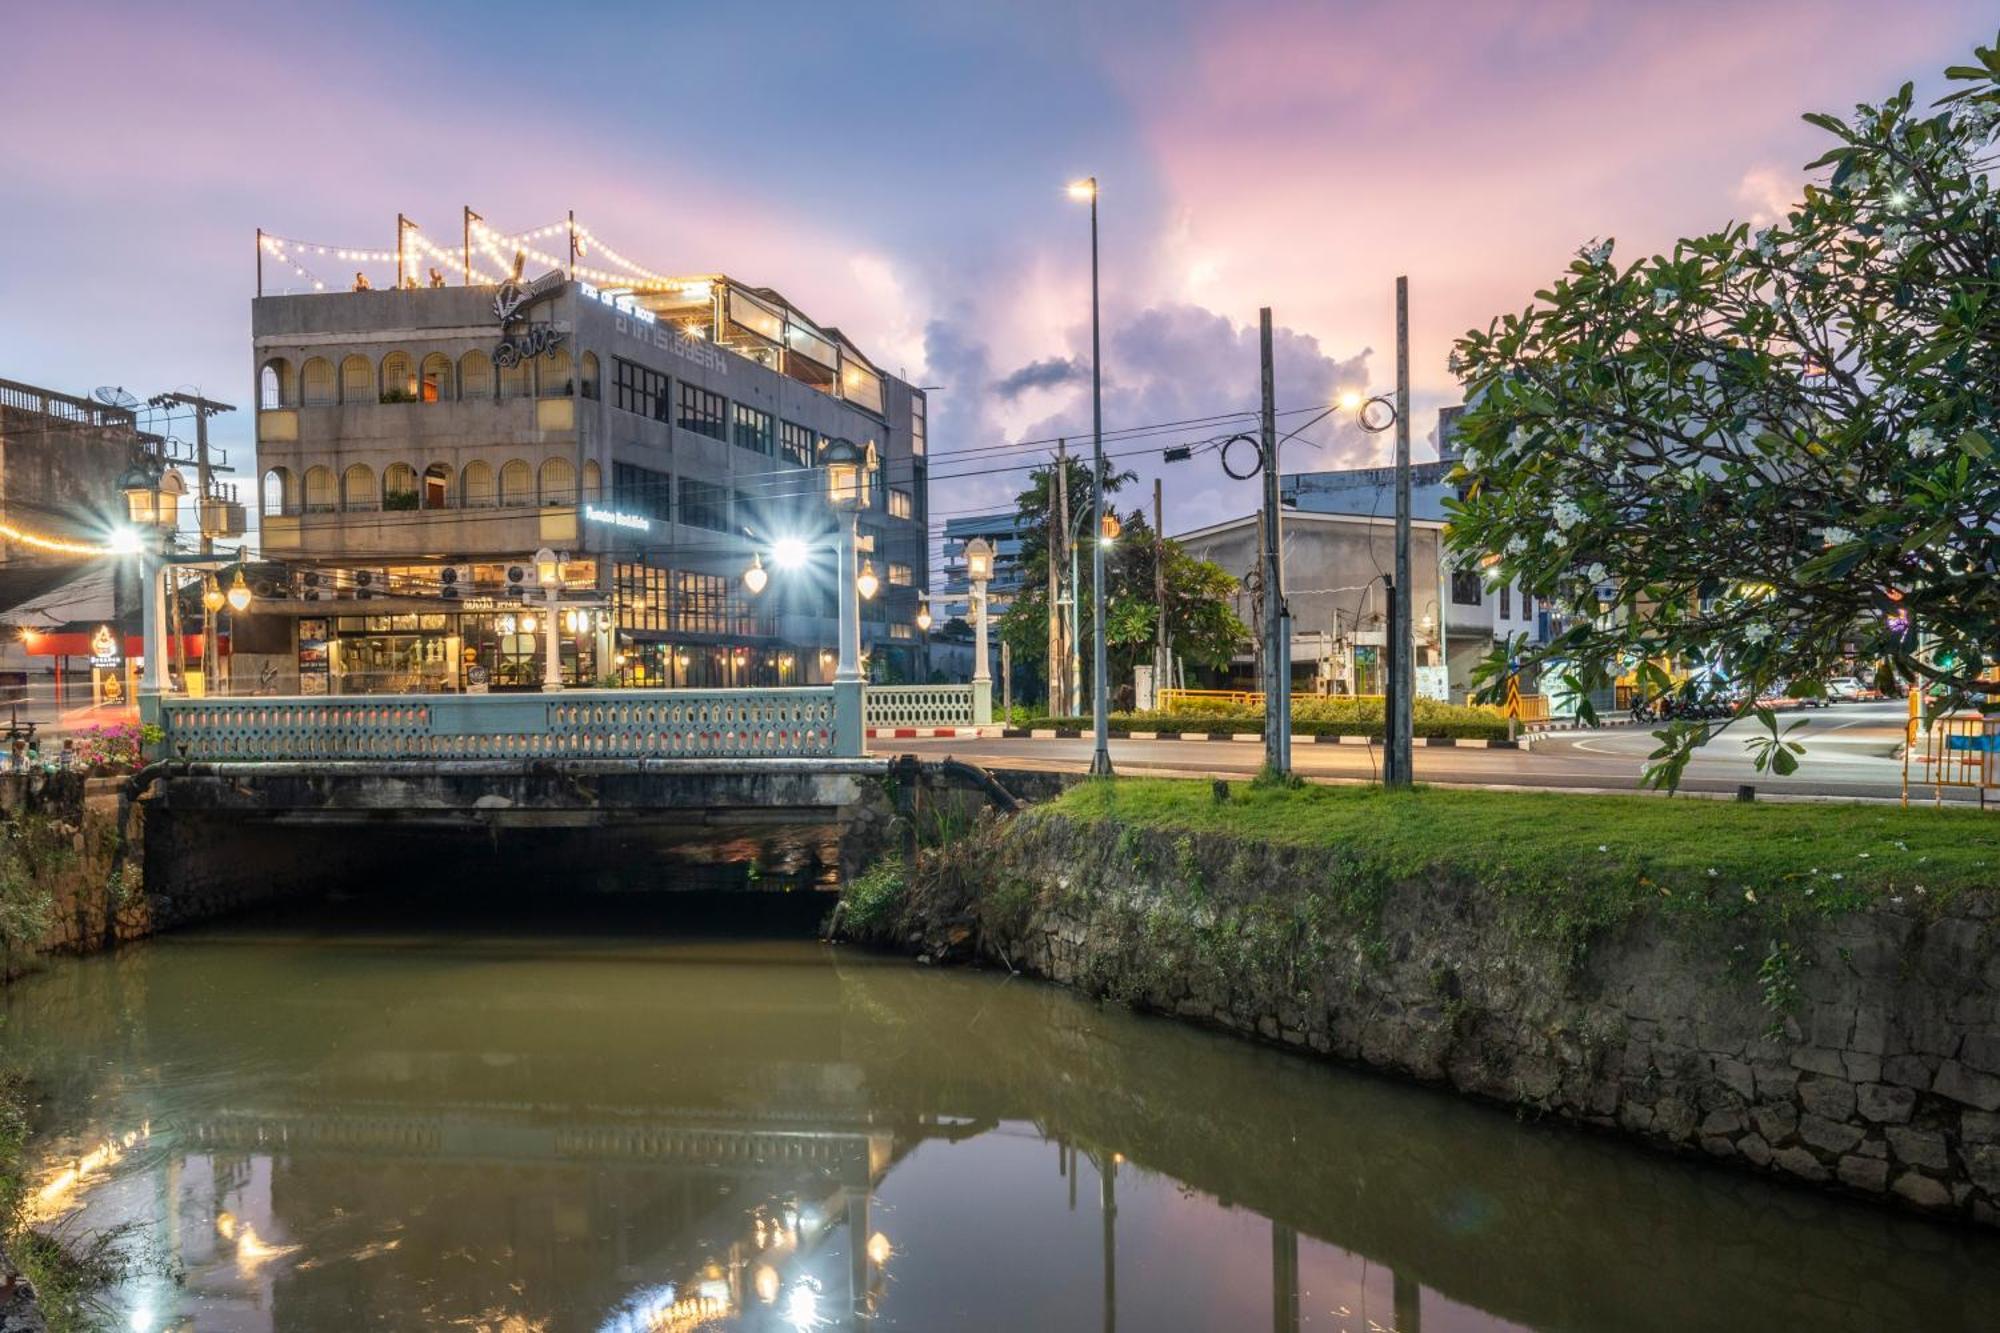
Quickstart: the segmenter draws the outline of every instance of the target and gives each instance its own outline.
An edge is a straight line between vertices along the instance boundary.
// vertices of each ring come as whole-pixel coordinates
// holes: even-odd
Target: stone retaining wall
[[[1580,940],[1557,938],[1493,892],[1451,883],[1358,884],[1342,880],[1327,852],[1120,828],[1034,813],[922,856],[899,901],[854,932],[938,960],[983,958],[1184,1020],[1432,1082],[1724,1162],[1992,1226],[2000,1218],[2000,894],[1963,895],[1942,911],[1897,901],[1787,928],[1779,940],[1753,923],[1640,916]]]

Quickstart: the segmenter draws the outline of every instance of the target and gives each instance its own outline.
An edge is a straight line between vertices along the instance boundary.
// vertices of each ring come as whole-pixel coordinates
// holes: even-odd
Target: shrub
[[[1208,706],[1224,702],[1204,700],[1196,711],[1113,713],[1108,720],[1113,730],[1240,734],[1262,732],[1264,721],[1261,711],[1233,705],[1217,709]],[[1328,697],[1293,701],[1293,730],[1295,735],[1380,735],[1383,728],[1383,705],[1381,699]],[[1419,738],[1504,739],[1507,734],[1507,720],[1498,709],[1482,706],[1457,705],[1421,698],[1413,701],[1414,732]],[[1038,719],[1034,725],[1088,731],[1094,725],[1091,717]]]

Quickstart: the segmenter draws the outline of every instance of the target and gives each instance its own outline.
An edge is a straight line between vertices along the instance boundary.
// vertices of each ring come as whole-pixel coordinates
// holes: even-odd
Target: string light
[[[53,553],[97,556],[129,553],[114,545],[87,544],[39,535],[0,522],[0,537]]]

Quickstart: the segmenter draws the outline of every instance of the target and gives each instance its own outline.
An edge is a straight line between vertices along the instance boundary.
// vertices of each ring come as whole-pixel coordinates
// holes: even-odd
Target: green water
[[[942,970],[792,939],[678,938],[659,920],[624,920],[596,935],[554,934],[544,923],[479,933],[476,916],[414,929],[361,924],[334,914],[178,935],[105,957],[63,963],[8,990],[1,1038],[44,1089],[48,1168],[110,1142],[117,1146],[56,1201],[81,1209],[80,1225],[130,1222],[182,1275],[145,1277],[114,1294],[113,1327],[136,1330],[667,1329],[1129,1330],[1904,1329],[1992,1328],[2000,1317],[2000,1242],[1517,1119],[1489,1108],[1088,1003],[1027,980]]]

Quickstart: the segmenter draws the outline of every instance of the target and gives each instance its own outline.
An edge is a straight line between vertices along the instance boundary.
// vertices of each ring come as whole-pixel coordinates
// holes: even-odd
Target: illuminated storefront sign
[[[589,522],[644,532],[650,530],[651,520],[642,515],[606,509],[586,504],[584,508],[584,518]]]

